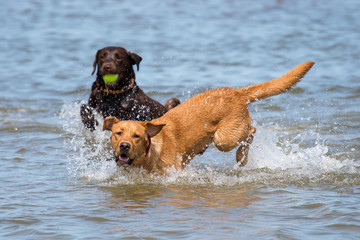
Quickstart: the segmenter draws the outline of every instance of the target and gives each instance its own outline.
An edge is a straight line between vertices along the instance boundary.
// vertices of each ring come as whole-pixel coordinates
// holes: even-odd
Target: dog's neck
[[[161,149],[163,144],[162,139],[155,136],[151,141],[149,137],[149,142],[147,147],[146,150],[145,155],[142,156],[141,162],[142,162],[140,166],[147,170],[149,172],[158,172],[166,166],[161,166],[164,164],[163,163],[160,158]]]
[[[147,155],[144,155],[144,162],[142,163],[146,164],[142,166],[150,172],[158,173],[161,174],[165,173],[171,169],[175,168],[175,169],[181,166],[181,160],[176,157],[178,156],[172,154],[168,155],[166,154],[162,154],[163,149],[165,145],[170,144],[165,142],[167,141],[162,137],[164,137],[162,132],[159,133],[159,134],[152,138],[148,153]],[[174,148],[177,145],[174,143],[170,143],[171,144],[175,144]],[[174,159],[178,159],[176,160],[174,162]]]
[[[145,156],[145,158],[148,154],[150,150],[151,144],[151,139],[149,135],[148,137],[148,145],[146,149]]]

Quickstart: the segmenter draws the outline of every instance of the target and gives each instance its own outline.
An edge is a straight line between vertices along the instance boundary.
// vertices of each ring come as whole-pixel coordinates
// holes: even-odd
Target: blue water
[[[360,239],[359,195],[360,191],[360,38],[360,2],[354,0],[342,1],[289,0],[227,1],[131,1],[127,0],[87,1],[68,1],[4,0],[0,9],[0,183],[0,238],[8,239]],[[137,170],[127,171],[116,168],[115,163],[105,161],[111,154],[108,133],[97,130],[92,133],[82,127],[79,112],[79,106],[87,101],[94,78],[91,73],[96,50],[109,45],[121,46],[143,57],[136,81],[146,93],[164,104],[169,97],[178,97],[183,101],[200,92],[222,86],[239,87],[272,79],[280,76],[302,62],[313,61],[317,63],[291,92],[255,103],[250,106],[250,113],[258,130],[249,155],[249,163],[242,169],[235,164],[235,152],[221,153],[211,146],[205,154],[194,159],[184,171],[173,173],[169,176],[153,176]]]

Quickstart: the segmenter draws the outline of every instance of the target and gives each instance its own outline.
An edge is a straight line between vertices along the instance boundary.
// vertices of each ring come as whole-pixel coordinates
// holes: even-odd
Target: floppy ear
[[[149,137],[151,138],[157,135],[162,129],[166,124],[163,124],[155,125],[151,123],[147,123],[146,126],[146,131]]]
[[[116,118],[111,116],[106,118],[105,117],[103,124],[103,131],[107,130],[111,131],[113,124],[115,124],[119,122],[120,121]]]
[[[95,73],[98,61],[98,57],[99,57],[100,50],[98,50],[95,56],[95,59],[93,65],[93,71],[91,75],[93,75]]]
[[[132,65],[136,64],[137,66],[137,71],[139,71],[139,65],[142,60],[142,58],[138,55],[129,51],[127,53],[130,57],[132,61]]]

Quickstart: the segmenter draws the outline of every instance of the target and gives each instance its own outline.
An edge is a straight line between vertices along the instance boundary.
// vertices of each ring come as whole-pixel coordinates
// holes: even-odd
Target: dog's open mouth
[[[117,164],[126,165],[131,165],[134,160],[135,159],[130,159],[128,155],[128,154],[123,153],[121,154],[120,155],[120,156],[115,157],[115,161]]]
[[[118,74],[111,74],[103,76],[103,80],[107,88],[114,88],[117,84],[117,82],[119,78]],[[110,78],[108,81],[107,78]]]

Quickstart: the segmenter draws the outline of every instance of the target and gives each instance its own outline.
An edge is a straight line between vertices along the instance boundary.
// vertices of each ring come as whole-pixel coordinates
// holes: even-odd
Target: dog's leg
[[[246,165],[247,162],[249,149],[254,137],[256,130],[256,128],[255,127],[251,127],[247,138],[244,142],[240,143],[240,147],[237,149],[236,156],[236,161],[242,166]]]
[[[219,126],[214,135],[213,141],[215,145],[219,150],[224,152],[229,151],[233,149],[238,146],[239,147],[236,153],[236,159],[243,167],[247,162],[247,157],[249,149],[254,137],[255,131],[256,133],[256,128],[251,126],[250,123],[240,122],[233,119],[226,119],[223,125],[219,125]]]
[[[95,130],[95,126],[99,125],[98,124],[93,113],[91,108],[88,105],[84,104],[81,106],[80,113],[82,120],[83,124],[92,131]]]
[[[238,120],[230,119],[225,119],[222,124],[220,123],[214,135],[213,140],[214,143],[217,148],[221,151],[226,152],[231,150],[238,146],[242,142],[247,140],[248,136],[248,132],[250,131],[250,127],[249,124],[237,121]]]

